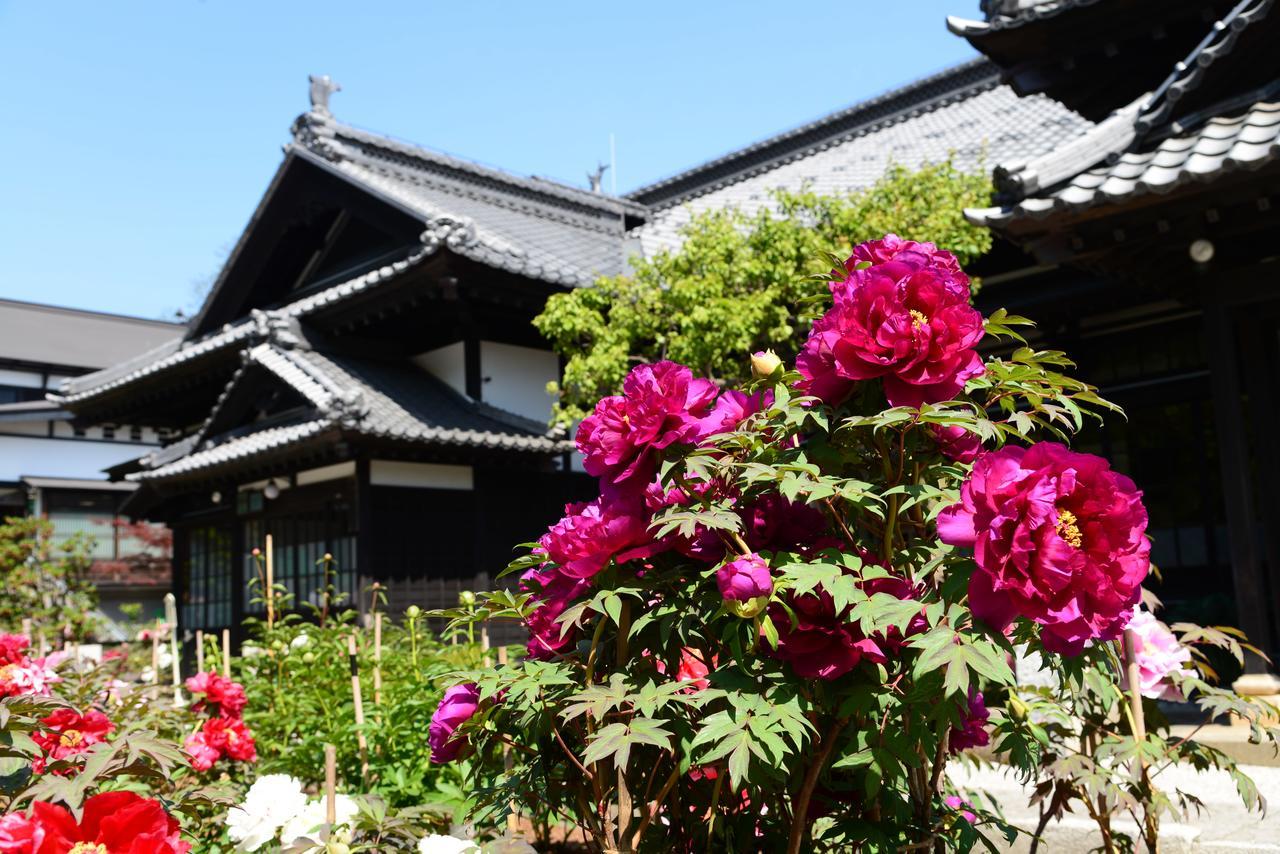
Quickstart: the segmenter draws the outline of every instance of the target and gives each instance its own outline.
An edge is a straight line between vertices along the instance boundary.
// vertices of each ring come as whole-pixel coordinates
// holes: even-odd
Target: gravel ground
[[[1229,776],[1222,772],[1198,773],[1185,765],[1168,769],[1157,777],[1158,784],[1168,792],[1176,788],[1200,798],[1205,803],[1205,812],[1175,821],[1169,816],[1163,817],[1161,824],[1161,851],[1167,854],[1182,852],[1213,852],[1217,854],[1248,852],[1280,852],[1280,768],[1244,765],[1242,769],[1253,779],[1264,797],[1273,808],[1264,816],[1246,811]],[[957,763],[948,768],[948,776],[961,789],[984,794],[996,800],[1011,823],[1029,832],[1034,830],[1038,816],[1036,810],[1027,806],[1028,792],[1005,767],[995,766],[978,769],[968,768]],[[1039,850],[1048,854],[1081,854],[1097,847],[1101,839],[1088,815],[1077,817],[1069,815],[1062,822],[1050,824]],[[1021,838],[1010,850],[1016,852],[1028,851],[1029,839]],[[1116,820],[1117,827],[1135,835],[1137,830],[1131,822]]]

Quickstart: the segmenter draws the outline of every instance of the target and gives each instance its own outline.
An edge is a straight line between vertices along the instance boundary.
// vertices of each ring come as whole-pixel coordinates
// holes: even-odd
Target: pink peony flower
[[[564,516],[538,542],[552,563],[557,564],[564,575],[577,579],[590,578],[599,572],[612,560],[623,562],[652,555],[663,548],[648,533],[649,518],[644,507],[643,499],[638,496],[603,496],[591,502],[567,505]]]
[[[211,715],[239,718],[247,704],[247,698],[243,686],[213,671],[207,671],[196,674],[185,681],[186,688],[194,694],[203,694],[203,698],[192,704],[192,711],[202,712],[207,709]]]
[[[1044,442],[1025,448],[1009,446],[979,458],[961,490],[961,502],[943,510],[938,521],[939,537],[948,544],[974,547],[977,566],[969,585],[970,606],[974,615],[1003,631],[1018,614],[1039,624],[1045,649],[1068,655],[1078,655],[1087,640],[1119,638],[1139,596],[1139,586],[1149,571],[1149,543],[1144,534],[1148,520],[1141,493],[1129,478],[1112,471],[1104,458],[1072,451],[1060,444]]]
[[[39,851],[45,839],[46,834],[40,825],[21,812],[11,812],[0,816],[0,854],[34,854]]]
[[[681,654],[681,659],[676,676],[677,681],[690,683],[690,689],[694,691],[704,690],[710,686],[708,676],[712,666],[717,665],[714,656],[709,666],[700,651],[690,648],[684,648]],[[664,668],[660,665],[659,671],[664,673]]]
[[[716,570],[717,585],[728,609],[739,617],[754,617],[765,607],[774,589],[769,565],[754,553],[726,563]]]
[[[936,425],[931,425],[931,431],[938,445],[939,452],[948,459],[960,463],[971,463],[982,453],[982,446],[980,438],[975,434],[959,426],[952,426],[944,427]]]
[[[989,744],[989,735],[985,727],[989,716],[982,693],[971,688],[969,692],[965,720],[961,726],[953,726],[949,732],[948,748],[953,753]]]
[[[184,742],[184,749],[190,757],[190,763],[193,769],[199,772],[209,771],[222,756],[221,751],[210,745],[202,729],[188,736]]]
[[[982,361],[974,348],[985,332],[981,315],[969,305],[967,292],[961,293],[946,272],[930,268],[912,269],[910,265],[883,264],[851,272],[848,279],[835,287],[835,306],[815,322],[796,364],[803,377],[800,390],[836,404],[850,392],[854,382],[882,378],[885,395],[892,406],[919,406],[956,397],[967,380],[984,372]]]
[[[716,386],[710,380],[694,378],[691,369],[668,360],[649,365],[640,365],[630,372],[624,382],[622,395],[603,398],[580,426],[575,439],[587,472],[613,485],[631,485],[641,489],[652,480],[656,463],[654,452],[676,444],[696,441],[702,434],[700,420],[709,413],[717,393]]]
[[[63,681],[52,668],[53,655],[45,658],[32,659],[24,658],[20,662],[7,664],[0,666],[0,697],[25,695],[48,696],[52,693],[50,686]]]
[[[38,774],[44,772],[49,761],[67,760],[85,753],[89,747],[105,741],[115,727],[104,713],[92,709],[82,714],[72,709],[60,709],[41,719],[42,729],[32,734],[32,738],[44,753],[33,761],[33,771]]]
[[[975,823],[978,817],[971,810],[964,808],[970,806],[969,802],[962,798],[956,795],[946,796],[944,800],[945,805],[953,810],[956,810],[961,818],[971,824]]]
[[[1164,699],[1174,701],[1184,701],[1182,693],[1168,678],[1172,673],[1191,675],[1191,670],[1184,666],[1191,660],[1191,652],[1179,642],[1172,632],[1149,612],[1135,606],[1126,628],[1134,634],[1134,655],[1139,667],[1139,690],[1142,696],[1152,699]],[[1122,683],[1128,691],[1127,668],[1122,675]]]
[[[447,763],[457,758],[467,744],[466,740],[453,737],[458,727],[475,714],[479,707],[480,698],[478,687],[473,683],[451,686],[445,693],[437,709],[433,715],[429,727],[429,743],[431,751],[430,762],[437,764]]]
[[[566,575],[553,566],[528,570],[521,578],[521,589],[532,593],[538,603],[525,622],[529,635],[526,649],[530,657],[537,659],[551,659],[575,642],[576,633],[572,630],[566,631],[558,621],[570,604],[588,591],[591,585],[590,580],[573,578]]]

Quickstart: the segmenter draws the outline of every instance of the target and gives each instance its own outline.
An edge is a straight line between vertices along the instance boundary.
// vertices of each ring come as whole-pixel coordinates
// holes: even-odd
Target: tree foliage
[[[598,398],[616,391],[630,367],[637,363],[670,358],[719,381],[735,385],[747,379],[742,354],[769,347],[792,356],[808,333],[811,298],[825,293],[825,286],[810,276],[824,271],[813,262],[829,253],[846,254],[851,245],[885,232],[949,247],[963,266],[990,249],[990,231],[970,225],[963,217],[963,208],[987,204],[992,190],[986,175],[960,172],[949,161],[912,171],[895,165],[873,187],[847,195],[825,196],[808,191],[774,191],[772,201],[752,214],[733,207],[696,214],[681,230],[684,241],[680,248],[633,260],[633,273],[600,280],[595,287],[554,295],[533,323],[566,361],[562,383],[551,390],[558,397],[553,420],[566,425],[584,416]]]

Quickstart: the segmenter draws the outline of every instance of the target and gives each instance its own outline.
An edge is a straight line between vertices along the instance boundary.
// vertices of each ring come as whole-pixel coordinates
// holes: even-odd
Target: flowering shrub
[[[756,379],[741,390],[724,389],[673,361],[639,366],[583,420],[576,437],[586,470],[599,479],[599,498],[570,508],[510,571],[522,573],[520,585],[449,612],[456,629],[483,619],[517,619],[530,632],[529,656],[504,667],[466,670],[432,718],[433,758],[466,762],[482,821],[516,810],[569,816],[605,851],[969,849],[980,840],[994,849],[1017,834],[990,806],[953,789],[945,769],[955,753],[982,745],[1055,790],[1050,816],[1105,782],[1151,825],[1170,802],[1153,789],[1145,764],[1157,755],[1235,769],[1227,758],[1191,740],[1165,741],[1154,704],[1125,706],[1119,673],[1132,665],[1144,681],[1170,679],[1208,710],[1230,710],[1254,720],[1257,737],[1276,737],[1256,724],[1264,709],[1192,675],[1154,659],[1155,636],[1119,649],[1138,603],[1150,568],[1141,492],[1100,457],[1073,452],[1065,444],[1087,418],[1112,408],[1093,388],[1062,373],[1072,365],[1062,353],[1029,349],[1017,330],[1030,322],[1001,311],[984,320],[968,303],[968,281],[952,254],[890,235],[834,260],[828,306],[813,325],[792,371],[766,352],[751,358]],[[1055,764],[1074,716],[1093,737],[1086,759],[1100,770],[1076,775]],[[1039,697],[1016,686],[1011,661],[1039,654],[1061,688]],[[485,770],[505,761],[511,770],[496,781]],[[978,356],[983,339],[1002,355]],[[1231,635],[1196,629],[1211,643]]]
[[[190,756],[192,767],[198,771],[209,771],[223,756],[236,761],[252,763],[258,761],[256,746],[252,733],[243,721],[243,712],[247,702],[247,697],[243,686],[214,672],[200,672],[186,680],[185,685],[192,694],[201,696],[191,706],[193,713],[210,715],[202,723],[199,729],[185,739],[184,748]]]

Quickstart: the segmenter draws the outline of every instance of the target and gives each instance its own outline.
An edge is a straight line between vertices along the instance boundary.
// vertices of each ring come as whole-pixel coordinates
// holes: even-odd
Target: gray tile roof
[[[11,359],[62,367],[74,371],[103,368],[134,356],[182,333],[185,327],[175,323],[5,299],[0,299],[0,359]]]
[[[1207,182],[1235,169],[1256,169],[1276,158],[1280,126],[1277,99],[1280,83],[1172,120],[1175,111],[1237,44],[1242,33],[1263,21],[1274,6],[1274,0],[1256,0],[1250,5],[1242,2],[1209,29],[1206,35],[1153,92],[1146,93],[1081,136],[1038,157],[1002,163],[995,171],[996,183],[1003,197],[1001,206],[966,210],[966,217],[976,224],[1000,227],[1021,219],[1042,219],[1058,212],[1076,211],[1149,193],[1167,193],[1190,182]]]
[[[1280,158],[1280,102],[1257,102],[1235,117],[1216,117],[1194,131],[1170,137],[1145,150],[1121,154],[1115,163],[1104,163],[1077,174],[1056,189],[1006,206],[968,210],[965,215],[976,224],[999,227],[1018,219],[1042,219],[1059,212],[1077,211],[1150,193],[1166,193],[1194,182],[1209,182],[1231,171],[1256,169]]]
[[[592,284],[600,275],[613,275],[624,270],[624,217],[643,220],[649,214],[643,204],[538,178],[521,177],[345,125],[324,114],[310,112],[296,121],[293,149],[425,221],[443,220],[458,223],[462,235],[448,247],[483,264],[556,284],[576,286]]]
[[[543,454],[563,453],[572,449],[572,443],[546,435],[545,426],[497,408],[465,398],[434,377],[406,362],[393,362],[316,352],[303,346],[287,347],[268,341],[245,351],[243,367],[228,385],[209,418],[197,433],[143,458],[144,470],[127,476],[134,481],[152,481],[182,476],[277,452],[329,431],[416,444]],[[315,414],[289,424],[268,426],[245,435],[230,434],[226,439],[207,436],[224,402],[252,366],[268,370],[307,400]]]
[[[988,16],[985,21],[967,19],[950,15],[947,20],[948,29],[964,38],[1004,29],[1014,29],[1029,23],[1055,17],[1067,11],[1096,4],[1100,0],[988,0],[982,4]]]
[[[188,341],[177,338],[106,369],[64,381],[58,394],[50,396],[50,400],[63,405],[73,405],[210,354],[265,338],[272,326],[297,318],[303,318],[316,311],[394,279],[416,266],[435,252],[441,244],[440,235],[448,240],[447,225],[440,225],[424,234],[425,243],[404,259],[384,266],[300,299],[279,309],[253,312],[250,316],[199,339]]]
[[[649,223],[636,230],[646,255],[678,246],[682,239],[678,230],[697,212],[735,206],[749,213],[770,204],[769,192],[776,188],[796,190],[806,186],[822,194],[838,194],[866,188],[882,177],[891,163],[914,167],[952,157],[958,169],[988,168],[997,162],[1034,157],[1084,133],[1092,124],[1051,99],[1039,95],[1020,98],[1008,87],[998,83],[998,70],[981,59],[886,96],[833,114],[829,119],[774,138],[669,180],[682,186],[672,200],[659,197],[663,183],[636,192],[632,196],[666,206],[656,211]],[[751,152],[762,147],[771,153],[758,165]],[[794,145],[789,149],[782,145],[789,137]],[[743,168],[725,173],[741,161]]]

